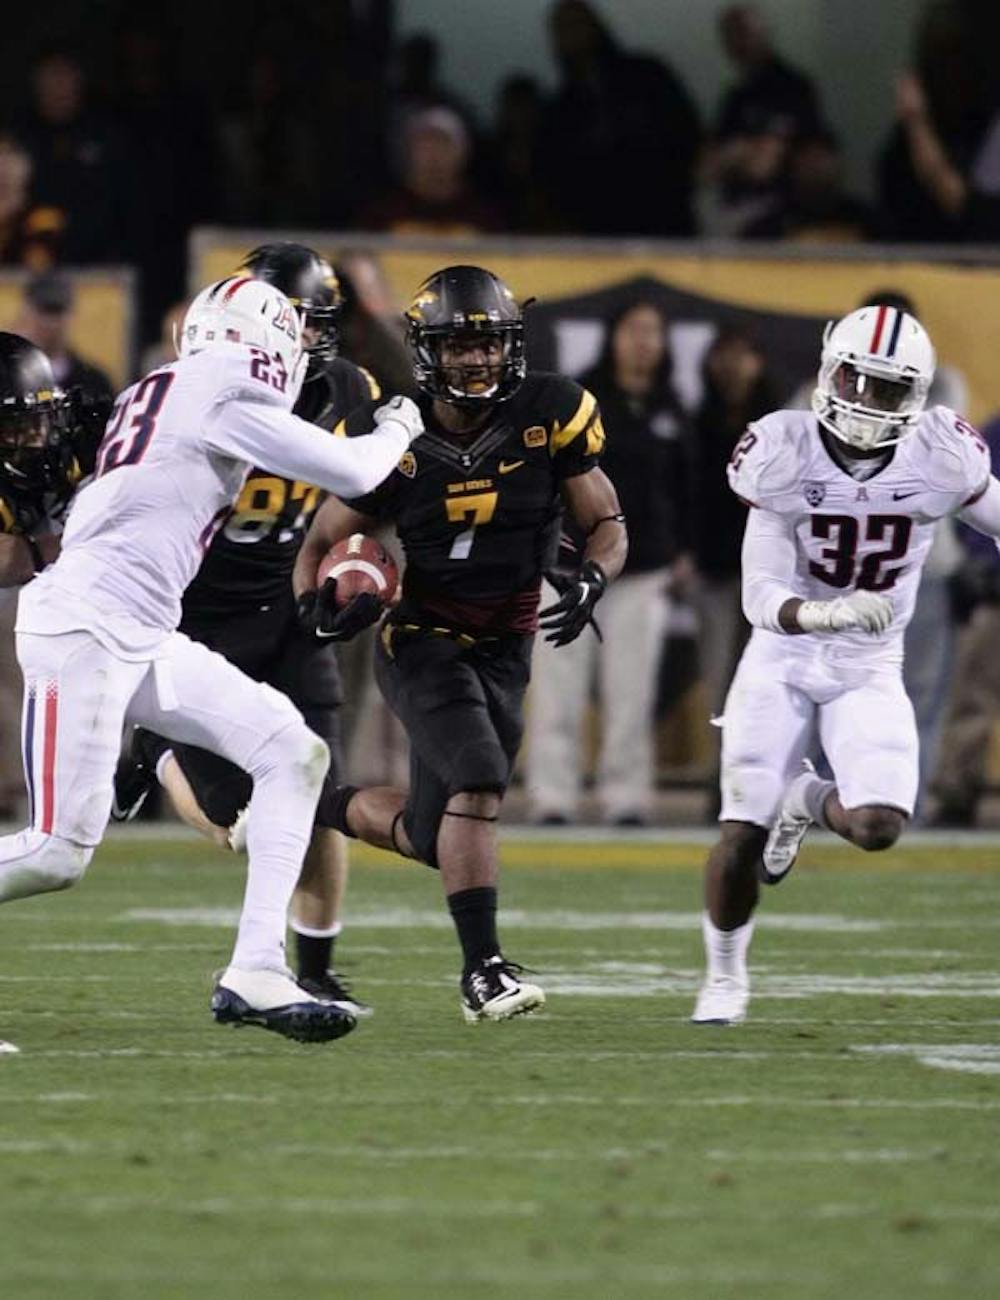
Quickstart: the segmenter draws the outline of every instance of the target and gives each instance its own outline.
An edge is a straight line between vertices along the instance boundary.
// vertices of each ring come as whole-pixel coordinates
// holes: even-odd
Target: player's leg
[[[802,692],[778,679],[778,668],[759,647],[752,644],[745,653],[728,694],[723,715],[720,838],[709,854],[705,875],[705,908],[702,925],[706,959],[706,974],[692,1018],[695,1023],[732,1024],[744,1019],[749,999],[748,951],[753,931],[753,913],[757,904],[762,852],[790,776],[800,765],[810,740],[814,722],[814,705]]]
[[[820,708],[820,736],[836,780],[831,783],[812,778],[804,799],[807,809],[814,806],[820,815],[814,818],[850,842],[867,851],[884,850],[896,842],[914,808],[919,782],[919,743],[913,708],[898,672],[890,668],[871,672],[862,686],[844,693]]]
[[[171,638],[164,657],[143,682],[130,707],[131,720],[178,742],[211,749],[248,773],[255,784],[249,806],[247,883],[238,935],[231,961],[213,996],[213,1008],[218,1021],[261,1025],[291,1037],[314,1041],[337,1037],[354,1027],[354,1018],[337,1006],[316,1000],[293,982],[284,965],[284,942],[288,910],[311,833],[316,804],[328,764],[326,745],[310,731],[289,701],[272,688],[254,682],[220,656],[178,634]]]
[[[290,924],[295,936],[297,970],[300,982],[314,994],[350,1005],[357,1012],[369,1011],[365,1004],[353,997],[334,969],[333,951],[343,927],[342,910],[350,863],[346,839],[335,827],[326,824],[323,814],[326,802],[321,792],[314,828],[292,904]],[[276,661],[265,674],[265,679],[288,696],[300,711],[311,730],[326,742],[331,758],[323,790],[336,790],[344,775],[341,723],[342,687],[336,647],[306,635],[295,620],[286,627]]]
[[[87,633],[82,631],[50,636],[18,633],[17,650],[25,680],[23,715],[24,766],[30,806],[31,827],[0,840],[0,902],[68,887],[82,875],[103,835],[110,811],[113,777],[125,709],[145,670],[145,665],[119,661]]]

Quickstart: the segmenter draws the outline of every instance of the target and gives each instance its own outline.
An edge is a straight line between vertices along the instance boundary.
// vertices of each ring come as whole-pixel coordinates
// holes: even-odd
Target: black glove
[[[322,641],[346,642],[376,622],[383,612],[383,603],[373,592],[362,592],[353,597],[342,609],[336,606],[336,579],[328,578],[319,590],[306,591],[297,599],[297,613],[301,626],[311,635]]]
[[[106,425],[111,413],[112,403],[111,398],[102,394],[94,395],[86,393],[79,387],[73,387],[67,395],[67,420],[70,446],[84,476],[91,474],[95,466],[97,451],[105,432]]]
[[[598,639],[602,640],[600,630],[593,616],[593,608],[604,592],[608,582],[604,572],[595,561],[585,561],[576,574],[567,574],[554,569],[546,572],[545,577],[560,595],[560,600],[540,611],[540,626],[546,633],[545,640],[557,646],[564,646],[576,639],[588,624],[592,626]]]

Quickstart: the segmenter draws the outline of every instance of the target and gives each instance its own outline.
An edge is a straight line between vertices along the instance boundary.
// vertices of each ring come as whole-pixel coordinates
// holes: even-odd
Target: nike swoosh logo
[[[919,491],[912,491],[903,493],[893,492],[892,497],[893,500],[902,500],[919,494]]]
[[[509,462],[501,460],[498,467],[500,474],[505,474],[511,472],[524,465],[526,461],[522,460]]]

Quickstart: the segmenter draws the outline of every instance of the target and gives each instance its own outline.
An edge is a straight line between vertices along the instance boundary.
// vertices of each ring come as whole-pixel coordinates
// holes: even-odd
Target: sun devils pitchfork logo
[[[803,484],[803,494],[807,504],[811,507],[818,507],[823,501],[826,494],[826,486],[823,482],[810,481]]]

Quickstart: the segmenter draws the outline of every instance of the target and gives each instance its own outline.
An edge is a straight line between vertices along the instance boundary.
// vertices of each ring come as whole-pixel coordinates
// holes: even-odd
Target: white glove
[[[374,411],[374,421],[376,425],[394,424],[403,429],[407,436],[410,444],[424,432],[424,427],[421,413],[415,402],[406,396],[398,395],[393,397]]]
[[[889,628],[894,616],[893,606],[886,596],[863,590],[857,590],[848,595],[825,601],[804,601],[797,610],[796,619],[804,632],[817,632],[863,631],[875,635],[883,633]]]

